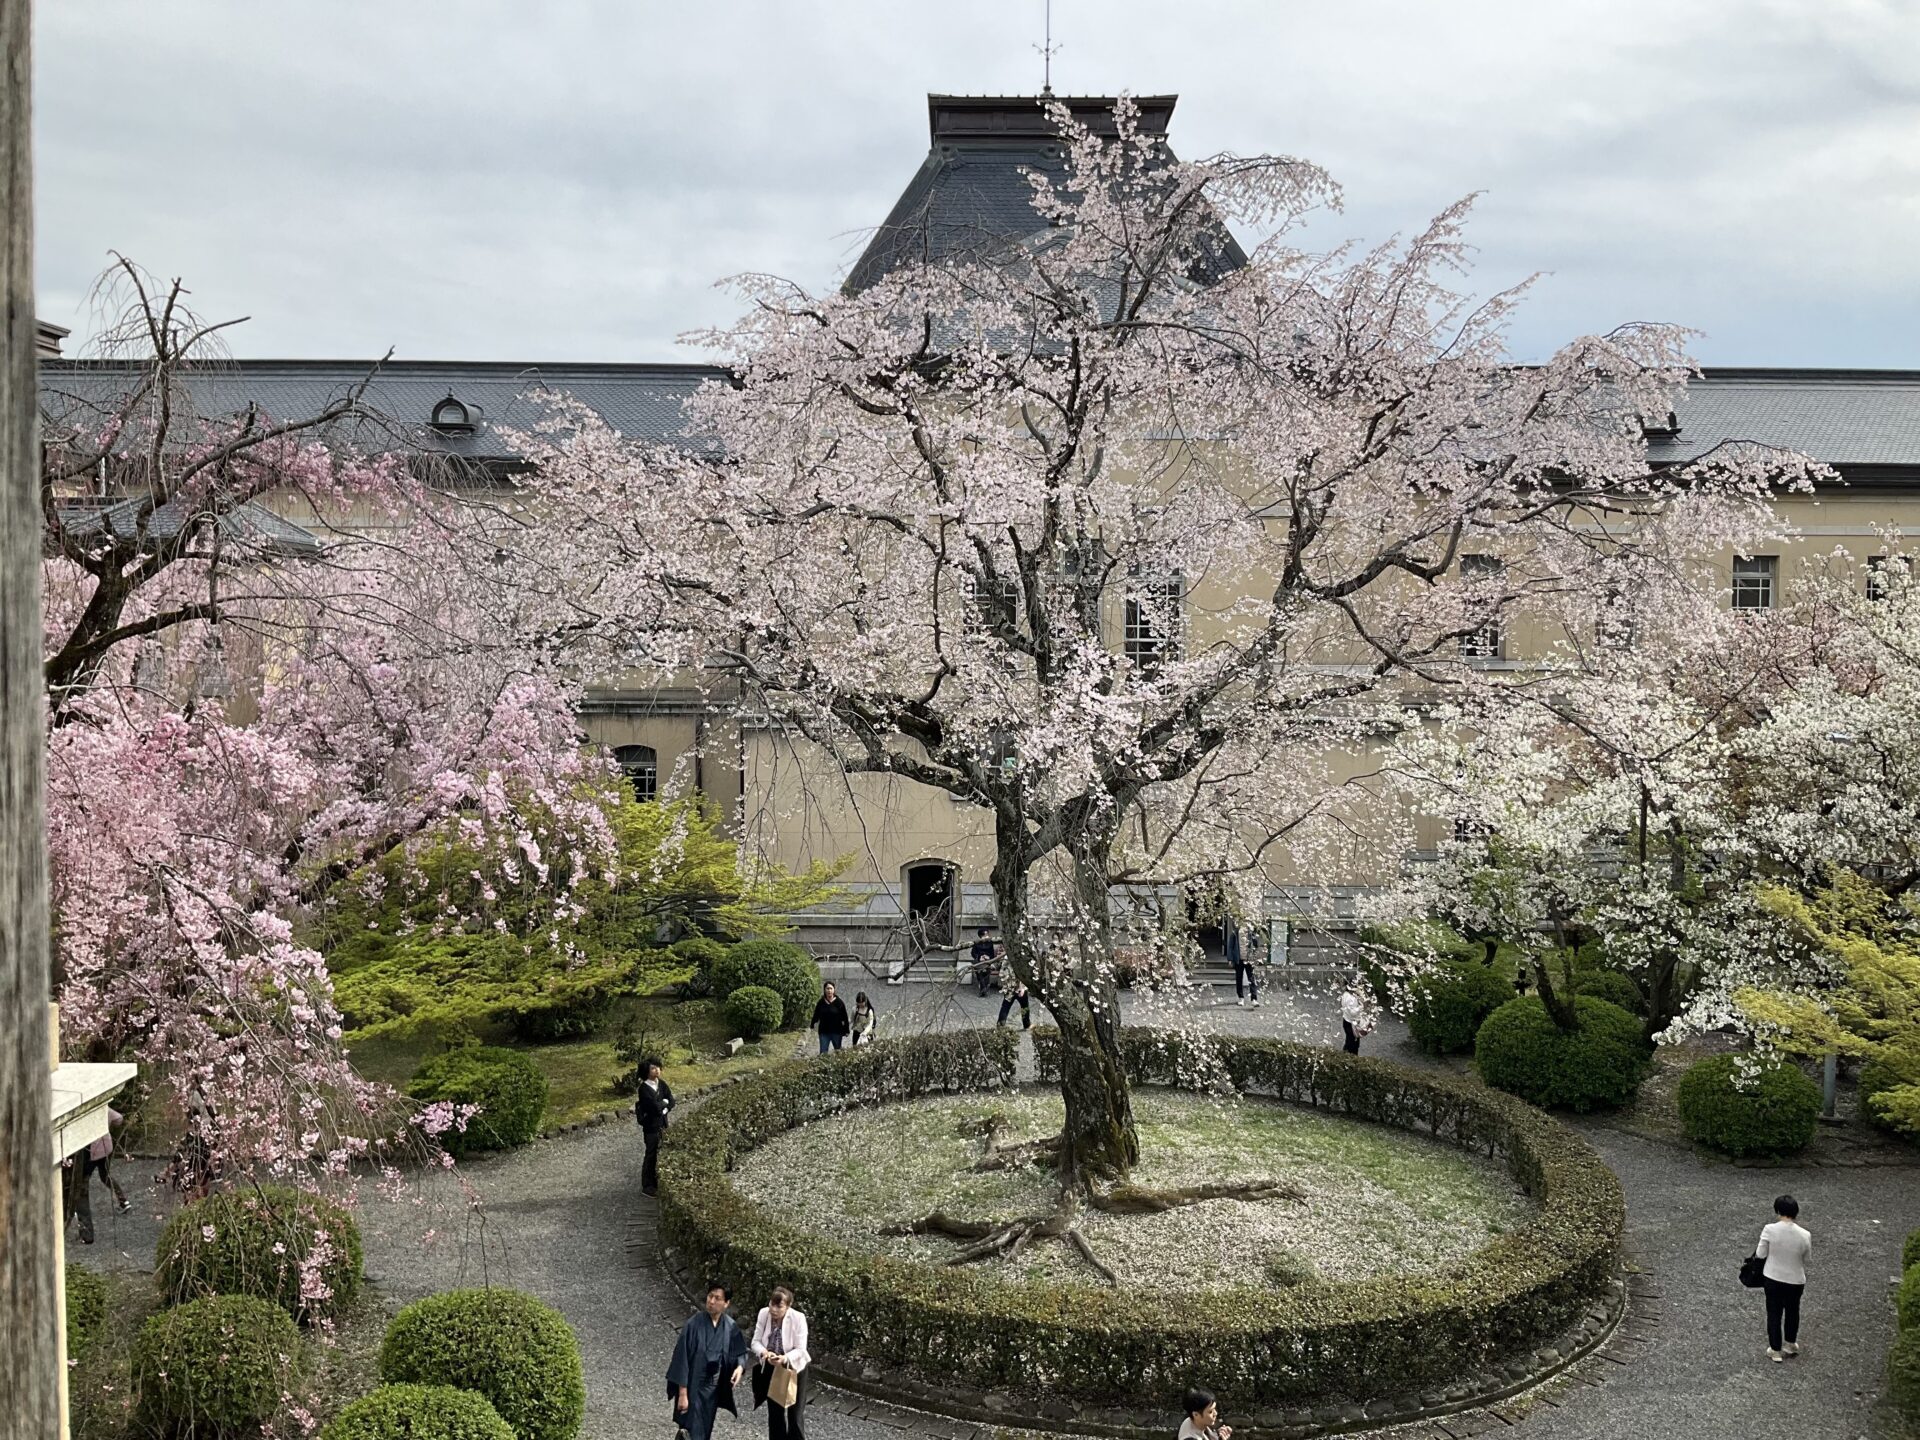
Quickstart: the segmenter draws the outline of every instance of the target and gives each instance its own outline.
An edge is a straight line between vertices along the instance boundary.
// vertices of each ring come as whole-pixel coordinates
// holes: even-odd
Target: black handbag
[[[1747,1288],[1759,1288],[1763,1285],[1765,1260],[1757,1254],[1751,1254],[1741,1262],[1739,1274],[1740,1283]]]

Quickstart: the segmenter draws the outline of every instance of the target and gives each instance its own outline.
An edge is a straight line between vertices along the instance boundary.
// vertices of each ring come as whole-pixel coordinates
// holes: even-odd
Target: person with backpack
[[[1763,1228],[1754,1254],[1763,1261],[1762,1282],[1766,1301],[1767,1355],[1776,1364],[1799,1354],[1798,1338],[1801,1298],[1806,1284],[1805,1266],[1811,1252],[1811,1234],[1797,1222],[1799,1207],[1793,1195],[1780,1195],[1774,1203],[1775,1220]]]
[[[670,1114],[674,1101],[671,1089],[663,1077],[661,1063],[657,1058],[649,1057],[642,1061],[640,1068],[643,1077],[639,1086],[635,1107],[636,1120],[643,1133],[645,1148],[641,1182],[642,1194],[650,1196],[657,1194],[658,1172],[658,1153],[661,1139],[670,1123]]]
[[[855,1048],[873,1043],[877,1033],[878,1017],[867,994],[863,991],[857,993],[855,1005],[851,1018],[850,1044]]]

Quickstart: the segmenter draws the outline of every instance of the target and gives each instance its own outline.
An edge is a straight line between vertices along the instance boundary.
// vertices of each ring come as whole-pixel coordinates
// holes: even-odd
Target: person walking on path
[[[970,955],[973,977],[979,996],[983,998],[987,995],[993,977],[994,959],[998,945],[992,937],[992,926],[979,927],[977,937],[970,947]]]
[[[1344,1053],[1356,1055],[1360,1054],[1360,1041],[1371,1032],[1373,1027],[1368,1008],[1359,991],[1359,980],[1351,979],[1340,998],[1340,1009],[1344,1034]]]
[[[1796,1221],[1800,1209],[1793,1195],[1781,1195],[1774,1203],[1775,1221],[1763,1227],[1755,1253],[1765,1261],[1761,1277],[1765,1296],[1769,1359],[1776,1363],[1799,1353],[1798,1336],[1801,1300],[1806,1280],[1805,1265],[1811,1250],[1811,1234]]]
[[[850,1018],[844,1001],[839,998],[833,981],[824,985],[822,997],[817,1003],[810,1024],[819,1032],[819,1054],[825,1055],[829,1049],[840,1050],[850,1029]]]
[[[1187,1414],[1179,1429],[1177,1440],[1231,1440],[1232,1427],[1220,1424],[1217,1401],[1212,1392],[1195,1387],[1187,1391],[1184,1404]]]
[[[730,1288],[718,1281],[708,1285],[703,1309],[689,1318],[681,1330],[666,1375],[667,1392],[673,1406],[677,1440],[710,1440],[718,1410],[724,1409],[738,1418],[733,1392],[749,1354],[748,1343],[729,1312]]]
[[[1257,1008],[1261,1005],[1258,976],[1253,964],[1244,951],[1242,929],[1238,921],[1230,918],[1224,932],[1225,957],[1233,972],[1237,1004],[1244,1008],[1250,1005]]]
[[[1012,1007],[1017,1003],[1021,1009],[1023,1030],[1031,1031],[1032,1026],[1031,1003],[1029,992],[1025,984],[1016,977],[1012,977],[1002,985],[1002,999],[995,1028],[1006,1026]]]
[[[872,1043],[875,1038],[878,1022],[878,1016],[865,992],[857,992],[855,1006],[851,1017],[850,1044],[856,1048]]]
[[[810,1361],[806,1314],[793,1307],[793,1294],[786,1286],[776,1286],[767,1305],[757,1313],[750,1346],[757,1363],[752,1378],[754,1406],[768,1405],[768,1440],[804,1440],[805,1371]],[[783,1403],[774,1396],[779,1371],[791,1372],[793,1389],[791,1402]]]
[[[672,1091],[663,1078],[661,1061],[650,1057],[643,1060],[641,1066],[642,1080],[638,1090],[635,1108],[636,1120],[643,1133],[645,1147],[641,1185],[643,1195],[652,1196],[657,1193],[658,1173],[658,1153],[661,1140],[670,1123],[670,1114],[674,1101]]]

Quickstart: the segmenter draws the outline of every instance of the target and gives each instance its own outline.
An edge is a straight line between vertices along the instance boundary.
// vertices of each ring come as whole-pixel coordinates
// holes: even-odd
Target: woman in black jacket
[[[840,1050],[850,1029],[850,1020],[845,1003],[837,995],[836,988],[832,982],[826,982],[823,994],[813,1013],[811,1024],[819,1033],[819,1053],[825,1055],[829,1049]]]

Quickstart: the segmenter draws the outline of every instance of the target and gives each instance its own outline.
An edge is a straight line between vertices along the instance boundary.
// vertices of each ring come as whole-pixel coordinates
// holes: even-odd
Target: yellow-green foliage
[[[1837,967],[1844,981],[1826,994],[1827,1008],[1805,995],[1750,989],[1739,992],[1737,999],[1756,1028],[1781,1049],[1812,1057],[1832,1052],[1861,1057],[1862,1103],[1870,1119],[1908,1136],[1920,1139],[1920,935],[1913,932],[1914,916],[1894,909],[1883,891],[1851,872],[1835,871],[1828,886],[1808,898],[1780,887],[1762,888],[1759,901]]]
[[[836,867],[817,864],[803,874],[742,862],[737,846],[720,832],[718,814],[697,796],[664,802],[618,801],[607,814],[618,852],[612,875],[588,873],[568,890],[567,862],[556,859],[544,881],[522,866],[513,879],[449,830],[395,852],[336,888],[324,906],[314,939],[328,956],[338,1004],[356,1038],[509,1019],[529,1038],[548,1039],[592,1032],[618,994],[644,994],[690,977],[694,963],[654,944],[663,927],[708,927],[741,937],[781,933],[786,912],[832,900]]]

